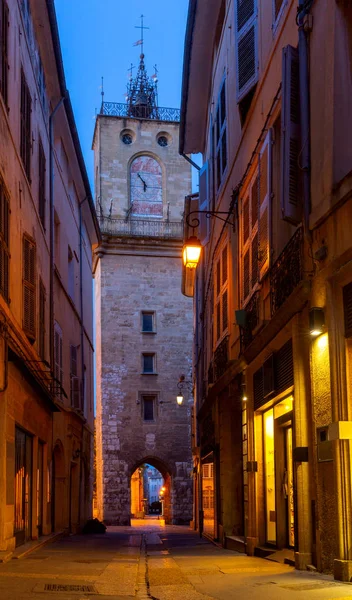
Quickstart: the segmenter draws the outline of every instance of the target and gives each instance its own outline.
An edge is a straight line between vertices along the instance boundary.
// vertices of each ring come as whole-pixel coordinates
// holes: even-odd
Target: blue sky
[[[108,0],[55,0],[56,10],[67,85],[71,97],[77,126],[91,184],[93,180],[93,154],[91,148],[95,110],[99,108],[101,100],[101,77],[104,77],[105,101],[124,102],[128,72],[131,63],[138,66],[140,47],[133,47],[133,43],[140,39],[140,30],[135,28],[140,22],[140,15],[144,14],[144,25],[151,28],[144,32],[145,43],[144,48],[146,65],[149,74],[153,75],[153,65],[157,64],[159,75],[159,106],[180,108],[180,102],[184,38],[188,6],[188,0]]]

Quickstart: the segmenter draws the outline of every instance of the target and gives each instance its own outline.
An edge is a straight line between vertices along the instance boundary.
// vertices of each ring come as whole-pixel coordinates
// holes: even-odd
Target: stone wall
[[[181,296],[181,261],[179,243],[165,249],[165,243],[156,243],[147,249],[142,241],[140,246],[134,244],[127,254],[120,254],[117,245],[101,256],[99,268],[100,333],[97,339],[98,382],[101,388],[98,392],[97,423],[100,428],[102,471],[96,482],[103,488],[98,493],[99,514],[107,523],[128,524],[130,519],[130,478],[136,468],[145,462],[157,467],[167,481],[170,474],[170,520],[175,523],[189,521],[192,517],[192,478],[190,418],[191,397],[185,396],[185,403],[181,407],[176,404],[177,381],[182,372],[188,377],[191,371],[192,324],[191,300]],[[142,393],[156,395],[154,422],[143,421]],[[141,333],[141,311],[155,311],[155,333]],[[156,374],[142,374],[142,352],[156,353]],[[127,252],[125,245],[121,251]]]

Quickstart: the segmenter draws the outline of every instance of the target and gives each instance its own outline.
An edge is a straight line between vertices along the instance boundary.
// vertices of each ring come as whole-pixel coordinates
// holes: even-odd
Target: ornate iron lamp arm
[[[191,215],[198,214],[203,214],[209,219],[213,217],[217,218],[227,224],[229,224],[235,227],[235,223],[232,219],[231,221],[229,212],[223,211],[212,211],[194,210],[189,213],[186,218],[186,224],[190,227],[194,229],[200,225],[200,219]],[[223,217],[219,215],[226,215],[226,218]]]

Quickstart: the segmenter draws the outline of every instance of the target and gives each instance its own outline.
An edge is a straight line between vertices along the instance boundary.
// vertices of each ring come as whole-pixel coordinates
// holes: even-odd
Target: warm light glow
[[[322,330],[314,329],[316,330],[312,330],[310,333],[312,337],[314,337],[319,336],[322,332]]]
[[[202,247],[200,242],[195,236],[191,236],[187,241],[183,248],[183,263],[186,268],[192,269],[196,268],[199,261],[200,256]]]
[[[162,492],[165,492],[166,489],[165,486],[162,486],[161,489]]]
[[[176,400],[177,400],[177,404],[180,405],[182,405],[184,399],[183,395],[177,395]]]
[[[249,400],[248,399],[247,395],[246,394],[245,392],[242,396],[242,400],[245,401]]]
[[[320,350],[324,350],[327,348],[328,344],[328,333],[324,333],[326,334],[321,335],[317,341],[317,345]]]

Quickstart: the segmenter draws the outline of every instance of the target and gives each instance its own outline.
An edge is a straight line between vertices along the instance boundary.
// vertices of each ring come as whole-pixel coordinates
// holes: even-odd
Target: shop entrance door
[[[264,449],[265,471],[264,485],[265,489],[266,542],[279,548],[294,547],[294,485],[292,451],[292,430],[293,398],[291,397],[277,404],[263,414],[264,436]]]
[[[16,546],[24,543],[31,538],[31,497],[32,475],[32,438],[22,430],[16,427],[15,434],[15,498],[14,533],[16,540]]]

